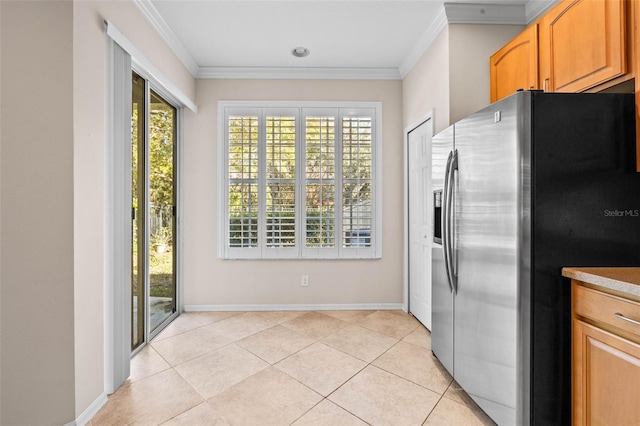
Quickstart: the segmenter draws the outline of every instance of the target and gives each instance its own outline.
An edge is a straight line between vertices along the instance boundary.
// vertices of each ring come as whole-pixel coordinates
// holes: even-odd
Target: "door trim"
[[[404,211],[404,229],[403,233],[404,237],[403,252],[403,311],[409,313],[410,308],[409,303],[409,255],[410,251],[409,226],[409,164],[408,160],[409,150],[409,134],[431,119],[434,124],[435,116],[435,111],[434,109],[422,116],[412,124],[404,128],[403,151],[403,174],[404,184],[403,193],[404,199],[403,203]],[[432,132],[435,132],[435,126],[432,126]]]

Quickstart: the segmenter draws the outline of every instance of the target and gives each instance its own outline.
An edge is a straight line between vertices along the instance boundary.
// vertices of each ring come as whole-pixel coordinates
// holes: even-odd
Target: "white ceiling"
[[[134,0],[143,13],[195,77],[206,78],[242,77],[249,78],[402,78],[446,24],[459,22],[480,23],[526,24],[536,18],[556,0],[449,0],[446,9],[442,0],[152,0]],[[311,51],[307,57],[297,58],[290,53],[292,49],[301,45]]]

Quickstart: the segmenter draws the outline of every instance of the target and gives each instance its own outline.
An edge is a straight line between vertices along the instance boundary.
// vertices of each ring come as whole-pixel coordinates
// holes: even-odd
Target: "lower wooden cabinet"
[[[640,321],[640,306],[637,302],[614,296],[581,286],[580,281],[573,281],[573,304],[572,327],[573,331],[572,372],[573,425],[640,425],[640,325],[633,322]]]
[[[573,345],[574,350],[573,363],[573,421],[575,425],[640,425],[640,346],[630,341],[578,320],[574,320]]]

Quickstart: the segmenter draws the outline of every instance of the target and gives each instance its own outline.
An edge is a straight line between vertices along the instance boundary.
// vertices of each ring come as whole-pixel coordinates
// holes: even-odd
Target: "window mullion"
[[[259,113],[258,132],[258,219],[258,244],[260,257],[264,257],[266,249],[266,224],[267,220],[266,195],[266,176],[267,172],[266,145],[266,112],[264,108],[261,108]]]
[[[302,108],[298,108],[296,112],[296,196],[295,217],[297,258],[302,258],[306,239],[306,213],[305,209],[306,189],[306,181],[305,177],[306,171],[306,114],[304,114]]]
[[[335,134],[335,178],[334,182],[335,204],[335,221],[334,225],[335,233],[335,248],[337,256],[341,256],[342,252],[343,238],[343,113],[340,108],[336,117]]]

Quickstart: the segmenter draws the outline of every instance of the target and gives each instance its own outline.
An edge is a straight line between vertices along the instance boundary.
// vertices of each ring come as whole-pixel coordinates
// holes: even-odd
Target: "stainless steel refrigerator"
[[[501,425],[565,425],[571,423],[571,357],[570,284],[560,276],[562,266],[640,266],[640,173],[635,173],[635,111],[633,94],[554,94],[531,91],[517,93],[458,122],[433,138],[432,166],[434,242],[432,252],[432,351],[454,378],[493,420]]]

